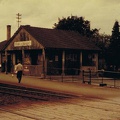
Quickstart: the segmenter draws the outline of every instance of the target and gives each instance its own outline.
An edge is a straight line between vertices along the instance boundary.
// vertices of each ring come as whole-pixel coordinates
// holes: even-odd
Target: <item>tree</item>
[[[54,29],[70,30],[76,31],[80,33],[80,34],[84,36],[84,35],[88,37],[92,35],[91,34],[94,32],[90,30],[90,21],[86,20],[82,17],[73,16],[69,16],[66,18],[63,17],[61,20],[59,17],[58,21],[59,22],[54,24]]]
[[[110,45],[108,51],[109,49],[109,64],[114,65],[112,66],[116,67],[117,70],[120,66],[120,52],[119,54],[120,48],[120,37],[119,26],[119,22],[117,21],[115,21],[113,28],[112,35],[110,41]]]

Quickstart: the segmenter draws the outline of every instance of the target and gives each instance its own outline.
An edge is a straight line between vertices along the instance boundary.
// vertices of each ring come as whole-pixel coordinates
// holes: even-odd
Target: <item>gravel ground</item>
[[[4,94],[0,93],[0,106],[14,105],[22,103],[26,103],[25,102],[27,103],[29,101],[33,101],[25,98],[24,98],[16,96]]]
[[[120,99],[114,98],[116,99],[109,100],[111,99],[101,99],[87,98],[85,97],[65,100],[59,101],[33,101],[17,97],[2,95],[2,100],[4,101],[1,107],[6,109],[12,111],[11,113],[5,112],[1,112],[0,110],[0,120],[22,120],[20,119],[29,120],[71,120],[120,120],[120,104],[116,101],[119,101]]]

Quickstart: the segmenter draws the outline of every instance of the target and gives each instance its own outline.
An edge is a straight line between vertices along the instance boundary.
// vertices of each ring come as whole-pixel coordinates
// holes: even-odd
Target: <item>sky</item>
[[[37,27],[48,28],[52,28],[54,27],[54,23],[58,23],[58,18],[62,19],[64,17],[66,18],[71,15],[79,17],[84,17],[84,19],[90,21],[91,29],[98,28],[96,29],[100,29],[99,33],[104,34],[111,35],[111,32],[114,24],[116,20],[119,22],[120,22],[120,0],[0,0],[0,41],[6,40],[7,38],[7,25],[11,25],[11,36],[13,35],[18,28],[17,18],[16,20],[17,15],[15,14],[19,13],[22,15],[20,25],[29,25]]]

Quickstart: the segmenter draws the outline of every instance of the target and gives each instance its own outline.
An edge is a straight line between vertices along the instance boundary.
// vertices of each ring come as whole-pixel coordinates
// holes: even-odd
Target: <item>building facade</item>
[[[60,30],[43,28],[28,26],[30,25],[25,25],[27,26],[20,26],[20,28],[16,31],[12,37],[10,37],[11,26],[7,26],[7,40],[0,43],[0,46],[2,46],[0,51],[1,51],[0,57],[1,57],[0,61],[2,65],[4,70],[2,71],[10,72],[14,72],[15,65],[16,65],[18,61],[22,61],[22,63],[24,67],[24,74],[27,75],[35,75],[39,76],[54,75],[63,75],[61,74],[68,75],[80,75],[81,71],[83,70],[87,70],[92,69],[90,70],[96,71],[98,68],[98,52],[101,50],[93,44],[88,38],[84,37],[83,37],[78,33],[71,31]]]

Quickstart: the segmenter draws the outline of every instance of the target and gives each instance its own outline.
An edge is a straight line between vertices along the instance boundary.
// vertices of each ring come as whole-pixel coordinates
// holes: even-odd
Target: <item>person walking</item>
[[[20,83],[22,78],[23,68],[23,66],[20,61],[19,61],[17,65],[16,66],[17,75],[18,83]]]

